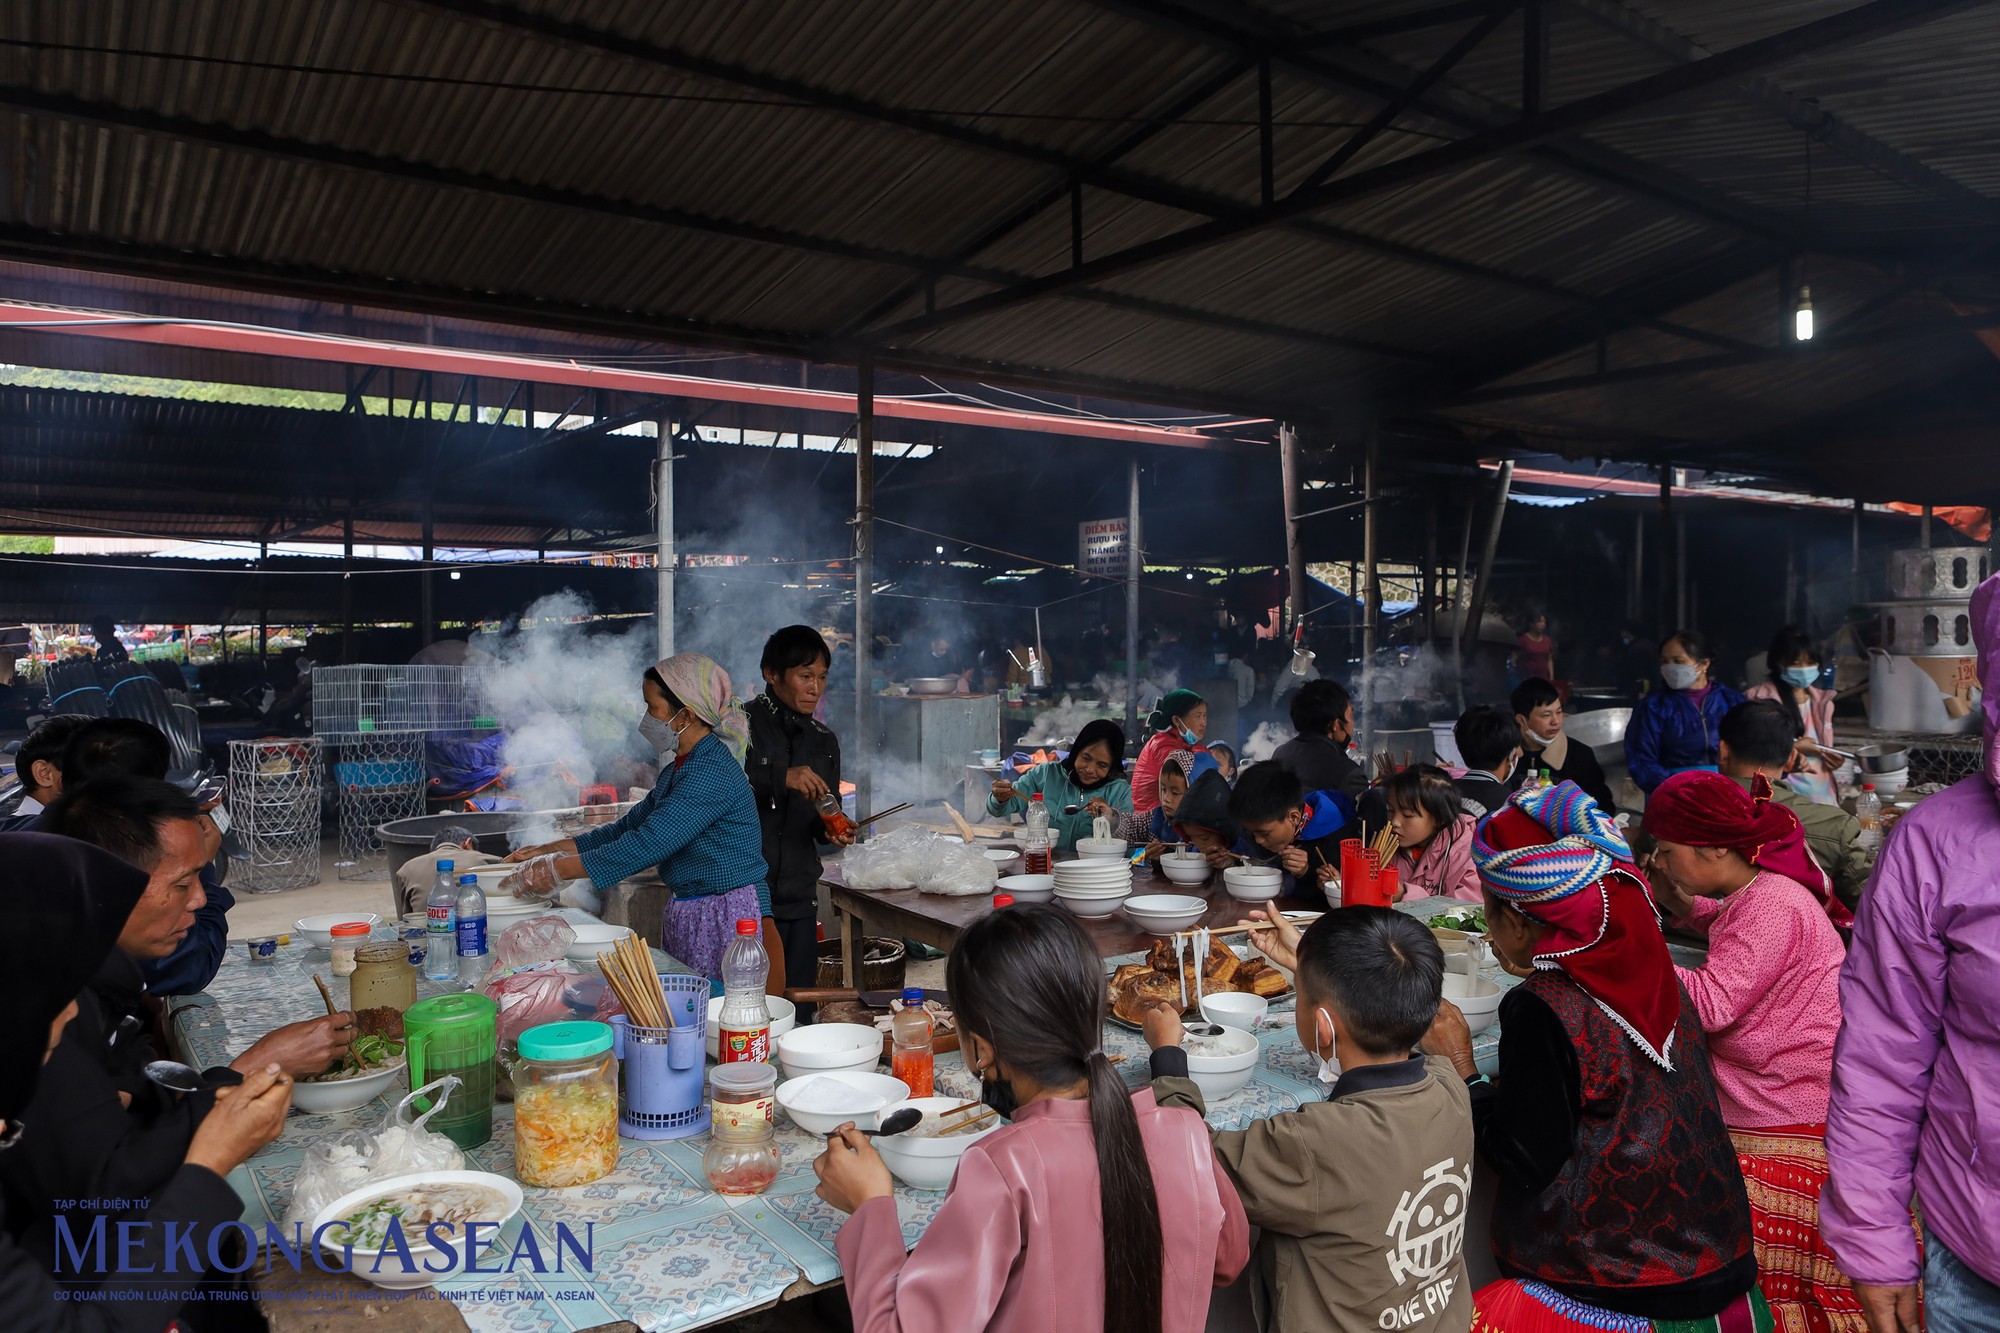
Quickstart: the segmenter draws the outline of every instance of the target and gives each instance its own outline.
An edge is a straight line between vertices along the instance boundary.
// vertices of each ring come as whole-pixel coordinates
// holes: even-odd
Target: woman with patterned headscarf
[[[588,877],[601,892],[652,865],[673,895],[663,915],[660,945],[664,952],[718,982],[721,960],[741,920],[759,920],[771,960],[769,990],[777,994],[785,985],[782,943],[773,920],[757,805],[741,763],[747,742],[747,719],[724,670],[707,657],[685,652],[648,668],[641,683],[645,704],[637,729],[661,756],[661,770],[653,792],[618,820],[566,839],[516,851],[507,859],[526,864],[501,887],[524,896],[548,896],[562,880]]]
[[[1772,1319],[1757,1286],[1749,1204],[1718,1104],[1701,1026],[1679,985],[1648,889],[1617,826],[1572,782],[1519,794],[1480,826],[1472,850],[1483,881],[1489,937],[1503,964],[1527,978],[1502,1001],[1498,1071],[1490,1080],[1477,1071],[1462,1016],[1447,1000],[1425,1048],[1449,1059],[1470,1082],[1477,1148],[1501,1179],[1491,1232],[1502,1278],[1475,1293],[1475,1328],[1486,1333],[1647,1333],[1670,1325],[1676,1333],[1771,1333]]]
[[[1722,774],[1693,771],[1671,775],[1647,801],[1644,828],[1656,842],[1649,869],[1662,904],[1683,926],[1709,938],[1709,956],[1700,967],[1676,969],[1712,1047],[1721,1108],[1749,1188],[1761,1288],[1786,1333],[1867,1333],[1862,1306],[1820,1236],[1819,1196],[1829,1176],[1824,1142],[1836,1039],[1842,1020],[1838,980],[1846,952],[1828,912],[1845,911],[1805,846],[1803,827],[1794,811],[1772,801],[1770,784],[1760,775],[1748,791]]]

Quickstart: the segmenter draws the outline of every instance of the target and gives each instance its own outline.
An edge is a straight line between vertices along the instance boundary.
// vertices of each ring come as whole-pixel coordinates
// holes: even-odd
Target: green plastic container
[[[491,1137],[495,1082],[497,1004],[479,994],[459,993],[421,999],[405,1012],[406,1060],[412,1089],[451,1073],[461,1079],[461,1086],[451,1094],[442,1111],[426,1123],[465,1150],[486,1144]],[[429,1110],[429,1098],[418,1099],[418,1110]]]

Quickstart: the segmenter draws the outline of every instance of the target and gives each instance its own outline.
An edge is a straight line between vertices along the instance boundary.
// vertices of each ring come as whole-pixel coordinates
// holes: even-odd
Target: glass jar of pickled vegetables
[[[724,1195],[750,1195],[763,1193],[775,1181],[781,1166],[775,1140],[775,1090],[778,1072],[769,1063],[758,1061],[718,1065],[710,1071],[710,1142],[704,1154],[704,1171],[713,1189]]]
[[[617,1167],[619,1149],[617,1077],[610,1026],[599,1022],[574,1021],[541,1025],[524,1031],[518,1039],[519,1058],[513,1065],[516,1174],[522,1184],[552,1189],[589,1183],[606,1176]]]

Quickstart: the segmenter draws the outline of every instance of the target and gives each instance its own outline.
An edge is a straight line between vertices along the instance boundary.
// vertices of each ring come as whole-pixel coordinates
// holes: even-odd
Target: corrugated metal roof
[[[866,334],[1028,278],[1056,279],[1073,261],[1067,185],[1079,180],[1086,263],[1259,202],[1258,53],[1273,57],[1273,182],[1283,198],[1475,24],[1470,16],[1315,44],[1313,35],[1426,12],[1435,0],[1292,0],[1180,9],[1070,0],[826,4],[816,0],[323,0],[22,0],[0,14],[0,255],[98,265],[280,294],[241,299],[284,322],[332,299],[456,315],[452,336],[619,356],[706,342],[838,362],[870,347],[884,364],[1344,421],[1360,409],[1550,431],[1599,430],[1637,440],[1692,429],[1724,433],[1907,383],[1920,365],[1968,359],[1962,335],[1907,357],[1813,352],[1812,364],[1744,364],[1695,379],[1508,400],[1461,414],[1452,395],[1486,380],[1587,373],[1602,333],[1610,366],[1774,338],[1777,264],[1797,251],[1821,274],[1820,249],[1861,261],[1848,291],[1814,291],[1830,310],[1859,308],[1883,272],[1917,273],[1914,292],[1945,290],[1937,258],[2000,224],[2000,100],[1985,75],[2000,54],[1995,7],[1974,6],[1615,115],[1549,142],[1463,164],[1046,296],[906,333]],[[1591,0],[1551,7],[1546,107],[1586,98],[1854,8],[1860,0]],[[1520,116],[1522,19],[1512,15],[1352,157],[1341,175],[1365,173]],[[1813,150],[1812,208],[1805,209],[1805,140],[1813,104],[1838,123]],[[1887,305],[1884,318],[1930,319],[1936,300]],[[160,353],[164,374],[232,363]],[[1662,321],[1697,328],[1709,346],[1648,327]],[[535,338],[514,321],[570,330]]]

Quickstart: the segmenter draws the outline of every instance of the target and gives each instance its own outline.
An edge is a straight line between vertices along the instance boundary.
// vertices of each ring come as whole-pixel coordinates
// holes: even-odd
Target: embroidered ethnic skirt
[[[1701,1320],[1655,1321],[1583,1304],[1538,1282],[1504,1278],[1475,1292],[1473,1333],[1774,1333],[1772,1314],[1761,1293],[1755,1287],[1716,1316]]]
[[[1829,1175],[1824,1143],[1824,1124],[1730,1131],[1749,1196],[1760,1287],[1771,1308],[1778,1333],[1868,1333],[1862,1307],[1823,1240],[1819,1229],[1818,1202]]]

